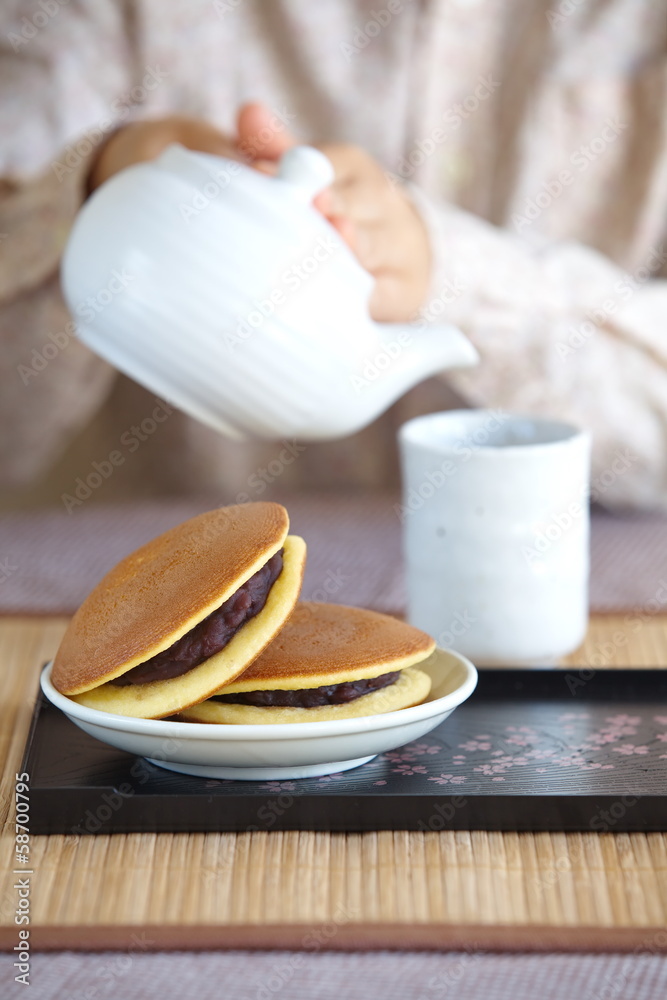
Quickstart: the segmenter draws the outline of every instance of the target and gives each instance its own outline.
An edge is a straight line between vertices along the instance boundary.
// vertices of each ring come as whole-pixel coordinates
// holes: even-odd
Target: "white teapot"
[[[330,161],[316,149],[298,146],[282,156],[277,177],[268,176],[239,163],[172,145],[156,161],[133,166],[112,177],[88,199],[76,220],[63,258],[62,281],[66,301],[76,320],[80,339],[115,367],[191,416],[233,437],[324,439],[348,435],[369,423],[409,388],[437,371],[476,364],[477,353],[459,330],[448,326],[381,324],[371,321],[367,304],[374,283],[336,231],[312,205],[313,197],[334,179]]]

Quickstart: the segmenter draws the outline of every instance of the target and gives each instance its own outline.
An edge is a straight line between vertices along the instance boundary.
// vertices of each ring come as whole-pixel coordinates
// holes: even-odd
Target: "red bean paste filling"
[[[373,691],[387,687],[396,682],[400,675],[400,670],[372,678],[319,687],[314,689],[249,691],[215,696],[210,700],[234,704],[242,704],[265,707],[289,707],[312,708],[328,705],[337,705],[349,703]]]
[[[283,565],[283,550],[281,549],[225,602],[169,647],[110,682],[118,686],[125,686],[175,678],[186,673],[223,649],[240,629],[264,608],[271,587],[281,573]]]

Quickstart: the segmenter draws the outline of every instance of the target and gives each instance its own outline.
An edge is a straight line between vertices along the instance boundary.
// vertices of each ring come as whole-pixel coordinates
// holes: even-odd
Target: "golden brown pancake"
[[[427,658],[435,648],[435,641],[420,630],[388,616],[362,609],[324,603],[300,602],[281,631],[259,657],[237,678],[220,689],[213,698],[181,712],[180,717],[186,721],[234,724],[256,724],[315,721],[357,717],[392,711],[419,703],[427,697],[430,689],[430,677],[413,667]],[[384,687],[360,695],[345,703],[324,704],[313,707],[237,704],[213,699],[219,696],[243,696],[251,692],[299,692],[379,678],[400,671],[398,678]]]
[[[401,670],[397,681],[390,686],[364,695],[346,704],[317,706],[313,708],[291,707],[264,707],[241,704],[222,703],[211,699],[182,711],[179,716],[183,721],[216,724],[250,724],[254,725],[299,723],[357,718],[390,712],[420,704],[427,698],[431,687],[431,679],[427,673],[414,667]]]
[[[298,599],[305,559],[305,543],[298,536],[287,536],[289,521],[286,510],[276,503],[250,503],[216,509],[184,522],[127,556],[97,585],[72,618],[55,659],[51,679],[57,689],[82,704],[108,712],[145,718],[161,718],[206,698],[242,672],[280,630]],[[110,683],[167,649],[227,601],[282,549],[282,570],[269,590],[264,607],[244,624],[221,650],[180,676],[120,686]]]

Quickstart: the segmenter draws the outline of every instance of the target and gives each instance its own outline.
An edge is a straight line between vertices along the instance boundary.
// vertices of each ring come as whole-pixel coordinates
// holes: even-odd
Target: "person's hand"
[[[295,143],[295,139],[285,128],[283,123],[264,105],[253,103],[242,106],[238,115],[236,136],[228,136],[204,120],[182,116],[174,116],[128,124],[111,135],[99,152],[93,163],[88,180],[90,192],[121,170],[136,163],[153,160],[171,143],[177,142],[189,149],[210,153],[250,163],[259,169],[270,172],[284,151]]]
[[[376,280],[370,304],[372,317],[378,321],[399,322],[412,318],[425,301],[430,281],[431,265],[430,245],[424,223],[410,200],[400,187],[391,183],[378,163],[360,147],[340,144],[322,144],[318,147],[328,156],[334,166],[336,176],[332,185],[315,199],[315,204],[336,228],[354,252],[360,262]]]
[[[319,147],[332,161],[336,175],[333,184],[315,199],[315,205],[335,227],[376,281],[370,304],[373,319],[398,323],[412,318],[423,303],[428,290],[431,266],[430,248],[424,223],[404,192],[388,180],[378,163],[361,148],[342,144],[324,144]],[[252,103],[241,107],[238,115],[236,136],[227,135],[203,120],[181,116],[174,116],[126,125],[110,136],[94,161],[89,177],[89,187],[91,191],[120,170],[135,163],[155,159],[171,142],[178,142],[188,148],[244,161],[265,172],[274,172],[276,161],[297,141],[264,104]]]

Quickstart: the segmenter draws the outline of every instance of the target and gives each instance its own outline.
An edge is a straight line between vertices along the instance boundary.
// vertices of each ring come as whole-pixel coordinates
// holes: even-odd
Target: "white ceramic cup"
[[[440,646],[450,646],[480,665],[547,664],[576,649],[585,636],[588,615],[590,438],[586,432],[561,421],[518,416],[491,410],[435,413],[414,419],[402,426],[399,435],[403,476],[403,502],[396,510],[403,524],[408,593],[408,621],[432,635]]]

